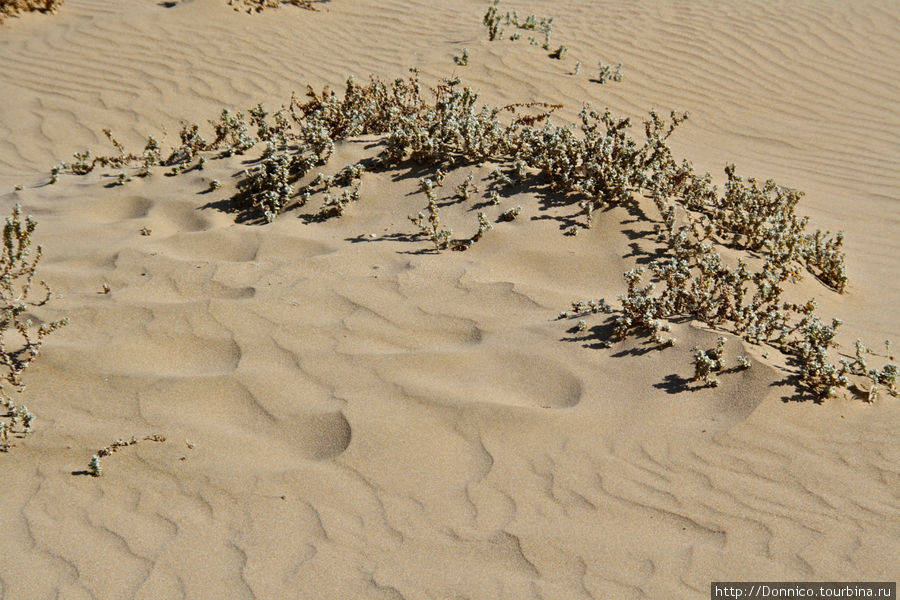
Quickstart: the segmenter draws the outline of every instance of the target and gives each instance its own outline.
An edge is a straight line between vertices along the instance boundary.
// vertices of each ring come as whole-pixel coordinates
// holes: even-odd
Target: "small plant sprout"
[[[885,340],[886,355],[889,360],[894,360],[894,358],[891,352],[891,342],[890,338]]]
[[[545,39],[544,43],[542,46],[543,49],[549,51],[550,49],[551,32],[552,30],[553,18],[546,19],[542,17],[540,25],[540,30],[544,33]]]
[[[432,180],[424,178],[420,180],[420,187],[428,199],[427,211],[427,215],[420,211],[416,216],[409,215],[408,219],[420,229],[421,233],[425,235],[429,240],[433,242],[437,250],[446,249],[449,245],[452,234],[452,229],[441,229],[439,210]]]
[[[324,195],[324,200],[319,211],[320,216],[326,218],[334,216],[338,217],[342,216],[348,205],[359,200],[360,196],[361,181],[358,181],[352,190],[343,190],[339,195],[326,192]]]
[[[472,186],[472,182],[474,178],[474,173],[469,173],[464,181],[457,186],[456,191],[456,197],[463,201],[468,200],[470,188],[475,186]]]
[[[516,206],[505,211],[500,215],[499,220],[504,221],[514,221],[518,217],[521,212],[522,208],[521,206]]]
[[[611,65],[605,65],[602,61],[598,63],[599,71],[597,79],[597,82],[603,84],[611,80],[615,82],[621,82],[623,78],[622,71],[622,63],[618,63],[614,71]]]
[[[749,369],[752,363],[747,356],[743,355],[737,355],[736,359],[740,369]]]
[[[706,386],[713,387],[717,387],[720,382],[712,374],[721,371],[724,367],[724,361],[723,356],[725,343],[728,339],[724,337],[718,337],[716,348],[709,350],[701,350],[697,347],[691,348],[694,355],[694,362],[695,372],[693,380],[698,381],[702,380]]]
[[[869,403],[873,403],[876,401],[878,394],[878,384],[873,382],[869,388],[867,395],[866,401]]]
[[[22,406],[18,407],[17,411],[18,415],[22,422],[24,432],[29,434],[32,430],[32,424],[34,420],[35,415],[28,410],[26,406]]]
[[[101,293],[105,295],[106,295],[110,294],[111,290],[111,288],[109,284],[105,282],[102,285],[101,289]]]
[[[492,41],[503,38],[499,28],[502,20],[497,7],[499,4],[499,0],[495,0],[493,4],[488,9],[483,18],[483,25],[488,28],[489,40]]]
[[[68,163],[62,162],[51,168],[49,184],[54,184],[58,182],[59,178],[59,174],[63,171],[68,168]]]
[[[145,226],[140,229],[140,234],[143,236],[150,236],[152,232],[152,230]]]
[[[100,456],[94,454],[91,459],[88,466],[88,473],[94,477],[100,477],[102,473],[102,468],[100,462]]]
[[[577,322],[577,324],[576,328],[578,332],[582,332],[586,331],[588,326],[586,320],[582,319]]]
[[[115,184],[120,186],[126,183],[131,181],[131,180],[124,171],[118,172],[118,175]]]
[[[494,229],[484,212],[478,212],[478,227],[475,233],[470,238],[456,242],[452,245],[452,249],[458,251],[463,251],[467,250],[475,243],[481,239],[486,232]]]
[[[500,198],[499,193],[495,190],[493,191],[492,191],[489,197],[489,200],[492,205],[499,205],[500,203]]]
[[[493,225],[489,221],[486,216],[484,212],[478,212],[478,227],[476,232],[470,239],[471,243],[477,242],[487,231],[491,231],[493,229]]]
[[[567,46],[562,45],[556,50],[550,54],[550,58],[554,58],[555,59],[560,60],[567,54],[568,50]]]
[[[582,64],[581,61],[576,61],[573,71],[573,75],[577,76],[580,72]]]
[[[457,65],[462,66],[467,66],[469,61],[469,52],[467,48],[464,48],[461,56],[458,57],[454,56],[454,61]]]

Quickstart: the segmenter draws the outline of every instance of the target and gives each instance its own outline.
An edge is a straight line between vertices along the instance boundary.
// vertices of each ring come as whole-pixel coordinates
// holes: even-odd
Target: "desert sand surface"
[[[658,351],[641,335],[602,347],[602,315],[586,316],[587,332],[556,316],[578,300],[604,298],[616,309],[625,272],[647,256],[645,233],[653,228],[620,205],[596,215],[594,227],[566,237],[561,223],[578,208],[549,203],[541,190],[524,189],[491,206],[484,191],[494,164],[449,172],[442,196],[472,172],[494,229],[465,252],[432,252],[406,217],[426,206],[413,167],[363,174],[362,197],[339,218],[312,223],[302,217],[319,205],[284,212],[273,223],[241,222],[226,206],[247,157],[208,160],[207,168],[169,177],[163,169],[116,187],[117,168],[48,180],[51,166],[87,148],[107,154],[106,127],[129,149],[140,149],[149,134],[176,143],[180,121],[214,121],[223,109],[278,108],[307,86],[342,89],[347,76],[405,77],[414,66],[427,86],[457,75],[487,103],[559,102],[554,123],[575,122],[584,102],[640,122],[650,109],[692,112],[670,140],[673,151],[722,184],[724,165],[735,162],[741,174],[805,190],[799,209],[816,229],[844,230],[848,286],[840,295],[809,275],[786,291],[793,302],[816,298],[822,318],[843,318],[832,360],[851,355],[857,337],[872,348],[877,367],[887,362],[884,339],[900,341],[900,5],[893,1],[615,2],[504,0],[499,9],[553,17],[553,45],[569,48],[561,61],[526,40],[487,40],[484,0],[332,0],[311,11],[288,5],[254,14],[233,11],[224,0],[114,2],[67,0],[55,15],[24,14],[0,24],[0,209],[19,204],[39,222],[34,237],[45,252],[37,272],[54,290],[48,304],[32,309],[35,320],[71,319],[49,337],[13,399],[36,414],[33,430],[0,456],[0,598],[158,598],[663,599],[708,597],[710,581],[896,580],[900,569],[900,407],[886,392],[870,403],[856,388],[816,402],[790,382],[791,368],[778,352],[727,335],[726,361],[747,353],[753,367],[723,374],[718,388],[693,386],[691,347],[711,348],[720,334],[694,322],[675,323],[676,346]],[[372,137],[339,143],[326,174],[378,151]],[[448,206],[441,216],[458,234],[472,234],[477,214],[471,203]],[[101,477],[84,474],[91,456],[116,439],[141,441],[104,458]],[[594,82],[598,62],[623,65],[623,82]],[[519,205],[519,219],[498,223],[500,211]],[[454,63],[466,47],[469,65]]]

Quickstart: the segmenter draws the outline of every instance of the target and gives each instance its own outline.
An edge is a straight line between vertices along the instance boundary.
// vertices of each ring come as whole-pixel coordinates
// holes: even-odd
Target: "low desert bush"
[[[373,77],[364,85],[350,78],[342,95],[327,88],[320,93],[308,88],[306,102],[293,97],[289,105],[270,116],[260,105],[244,114],[225,111],[213,125],[214,137],[207,143],[196,124],[182,126],[181,143],[164,158],[159,143],[151,136],[142,154],[128,154],[107,134],[119,153],[107,158],[79,152],[74,162],[54,172],[87,173],[96,166],[140,165],[140,176],[159,164],[183,171],[203,165],[203,153],[240,154],[264,144],[262,156],[241,174],[233,203],[242,211],[271,222],[292,206],[303,206],[314,193],[323,193],[322,218],[340,216],[358,198],[362,173],[395,169],[410,162],[435,173],[420,183],[428,201],[426,209],[408,218],[436,250],[468,248],[492,227],[484,213],[479,214],[478,230],[471,238],[456,239],[442,222],[435,189],[447,173],[467,165],[495,163],[494,180],[505,187],[534,184],[556,192],[560,204],[576,205],[585,218],[581,227],[590,227],[598,210],[622,204],[654,221],[660,249],[655,261],[625,273],[626,289],[613,330],[617,337],[646,332],[661,346],[673,345],[669,321],[692,317],[755,344],[769,344],[796,358],[800,384],[821,397],[849,384],[848,375],[864,374],[890,390],[896,366],[872,372],[857,365],[840,370],[827,360],[837,322],[827,327],[814,313],[814,302],[798,307],[782,300],[783,288],[809,272],[838,293],[847,287],[841,233],[807,232],[807,219],[795,213],[803,193],[768,181],[741,178],[732,164],[725,167],[725,186],[720,192],[709,174],[699,175],[688,160],[676,161],[668,145],[669,136],[688,119],[688,113],[672,112],[667,120],[651,110],[639,139],[631,134],[631,120],[583,106],[578,125],[555,125],[549,118],[559,106],[545,103],[515,104],[499,108],[478,103],[478,94],[455,78],[444,79],[426,95],[415,70],[410,77],[387,83]],[[376,136],[381,152],[365,164],[349,165],[332,177],[319,176],[304,186],[300,180],[330,160],[339,142],[364,135]],[[476,190],[471,173],[455,190],[454,201],[467,201]],[[722,258],[722,248],[744,253],[745,258],[732,265]],[[641,197],[651,199],[659,216],[646,216]],[[499,215],[499,221],[515,219],[517,208]],[[489,11],[486,20],[493,24],[500,17]],[[496,188],[490,196],[500,202]]]
[[[0,0],[0,24],[6,18],[24,12],[37,11],[45,13],[55,13],[59,6],[63,4],[64,0]]]
[[[3,229],[3,246],[0,252],[0,407],[6,411],[0,418],[0,450],[5,451],[10,447],[14,435],[25,435],[31,432],[34,415],[23,405],[17,405],[10,391],[23,392],[25,387],[22,381],[22,374],[39,355],[45,337],[68,323],[67,319],[37,324],[29,314],[29,308],[46,304],[52,293],[44,281],[39,281],[38,286],[44,289],[44,294],[34,297],[35,272],[42,255],[42,247],[32,248],[32,235],[37,224],[30,215],[23,218],[20,206],[16,204]]]
[[[315,5],[328,0],[228,0],[228,5],[232,6],[235,11],[245,10],[247,13],[260,12],[268,8],[277,8],[283,5],[291,5],[296,6],[310,10],[317,10]]]

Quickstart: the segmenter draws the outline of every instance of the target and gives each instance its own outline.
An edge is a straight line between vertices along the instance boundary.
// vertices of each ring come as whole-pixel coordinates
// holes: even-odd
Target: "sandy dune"
[[[72,324],[49,337],[20,399],[37,414],[34,433],[0,456],[0,598],[24,598],[705,598],[714,580],[896,580],[900,553],[900,407],[888,394],[871,405],[848,393],[820,404],[797,399],[778,358],[729,337],[727,359],[749,352],[753,368],[723,375],[720,388],[692,390],[690,347],[714,345],[718,333],[688,324],[676,325],[677,347],[651,352],[640,337],[605,348],[555,317],[577,299],[615,298],[625,290],[621,274],[648,255],[639,232],[652,229],[621,208],[610,209],[576,237],[563,236],[561,222],[570,212],[528,189],[483,208],[493,222],[505,208],[522,205],[521,218],[495,227],[467,252],[430,253],[405,216],[425,206],[415,171],[366,173],[362,197],[342,218],[308,224],[305,210],[287,212],[270,225],[242,224],[218,206],[233,192],[242,157],[211,161],[205,170],[110,185],[117,172],[99,170],[46,186],[50,166],[87,147],[106,153],[105,127],[129,148],[140,148],[149,133],[176,142],[179,122],[215,120],[223,108],[278,107],[308,84],[341,87],[347,75],[402,77],[415,65],[427,84],[456,73],[492,104],[542,100],[565,105],[553,119],[573,122],[584,101],[639,119],[651,108],[693,113],[672,139],[675,150],[721,182],[724,164],[807,191],[800,208],[814,227],[845,230],[850,286],[841,296],[808,277],[790,292],[796,299],[817,298],[822,315],[842,317],[842,351],[860,337],[882,355],[884,338],[900,341],[900,148],[899,85],[900,13],[895,2],[559,2],[505,1],[500,8],[554,17],[553,44],[569,46],[562,62],[524,40],[489,42],[481,21],[486,1],[333,0],[314,12],[288,6],[254,15],[233,12],[223,0],[188,0],[175,4],[67,0],[56,15],[25,14],[0,24],[0,199],[5,212],[16,202],[36,217],[45,254],[39,273],[54,289],[52,301],[34,312],[41,320],[68,316]],[[78,475],[95,451],[118,438],[164,434],[164,444],[146,440],[105,459],[101,478]],[[370,139],[341,144],[329,172],[373,153]],[[456,204],[441,214],[462,235],[477,226],[471,205]],[[625,64],[623,83],[592,83],[598,61]],[[472,169],[450,173],[440,194],[447,195]],[[472,55],[468,67],[453,64],[465,46]],[[494,167],[485,164],[472,173],[483,183]]]

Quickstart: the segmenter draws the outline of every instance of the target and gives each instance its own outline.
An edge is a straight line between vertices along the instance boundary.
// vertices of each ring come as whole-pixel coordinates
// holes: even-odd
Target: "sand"
[[[900,407],[885,393],[872,405],[850,392],[820,403],[799,399],[778,358],[730,337],[726,356],[750,353],[752,369],[723,375],[720,388],[690,390],[691,346],[712,347],[718,334],[695,324],[677,325],[678,346],[651,352],[641,337],[603,348],[555,317],[573,301],[604,297],[616,306],[623,274],[646,250],[634,232],[651,228],[617,207],[575,238],[561,235],[561,210],[526,190],[495,208],[524,207],[516,222],[499,224],[468,252],[428,253],[406,217],[426,204],[412,172],[366,174],[363,198],[338,219],[309,224],[289,210],[270,225],[245,224],[215,206],[234,192],[239,156],[178,177],[162,174],[110,187],[116,173],[101,170],[46,186],[50,166],[85,148],[107,153],[103,127],[135,150],[150,133],[175,142],[180,120],[204,122],[228,108],[278,107],[308,84],[341,87],[347,75],[399,78],[417,66],[426,84],[455,73],[493,104],[527,101],[562,103],[557,122],[573,121],[584,101],[639,120],[650,109],[692,111],[672,140],[673,149],[721,182],[723,165],[807,191],[799,209],[818,228],[845,231],[849,287],[841,296],[807,276],[790,294],[817,299],[821,315],[842,317],[841,351],[848,354],[859,337],[881,354],[884,338],[900,341],[900,144],[899,111],[900,11],[896,2],[561,2],[505,1],[501,8],[554,17],[553,44],[569,46],[562,62],[522,40],[489,42],[481,21],[486,1],[333,0],[314,12],[288,6],[253,16],[232,11],[223,0],[125,3],[67,0],[56,15],[26,14],[0,26],[0,208],[19,203],[40,222],[34,238],[45,247],[39,275],[53,287],[52,301],[34,312],[41,320],[68,316],[72,324],[49,337],[17,400],[36,413],[35,431],[0,457],[0,598],[472,598],[705,598],[715,580],[897,580],[900,551]],[[143,441],[104,459],[101,478],[79,474],[97,450],[119,438],[165,435],[166,442]],[[624,82],[592,83],[598,61],[624,64]],[[335,169],[372,152],[363,140],[340,145]],[[474,211],[446,211],[447,223],[462,233],[476,228]],[[464,46],[471,54],[468,67],[454,65]]]

